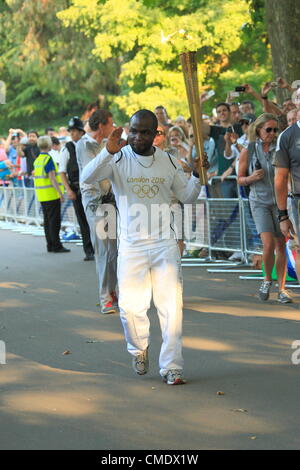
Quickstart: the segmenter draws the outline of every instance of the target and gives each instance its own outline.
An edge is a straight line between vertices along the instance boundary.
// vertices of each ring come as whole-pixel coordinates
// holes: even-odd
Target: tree
[[[225,99],[227,92],[236,86],[247,82],[258,88],[271,77],[271,56],[265,26],[264,0],[163,0],[69,0],[0,0],[0,79],[6,83],[7,89],[6,105],[1,105],[0,128],[44,126],[54,121],[64,123],[71,114],[82,114],[87,105],[100,98],[102,106],[108,106],[113,112],[116,121],[122,123],[138,108],[145,107],[152,109],[159,104],[166,106],[171,117],[181,114],[188,116],[188,107],[179,56],[183,50],[198,50],[199,82],[203,91],[212,88],[217,93],[204,106],[204,111],[209,113],[216,103]]]
[[[1,3],[0,18],[1,43],[0,48],[0,77],[7,85],[7,94],[6,105],[3,105],[2,114],[5,118],[6,127],[11,127],[8,123],[9,119],[15,125],[29,127],[36,125],[45,124],[58,116],[64,117],[65,122],[70,115],[80,113],[90,101],[94,101],[100,94],[105,95],[107,90],[115,92],[112,78],[116,74],[115,64],[110,61],[106,62],[104,71],[104,65],[95,56],[93,61],[90,60],[90,51],[93,46],[93,42],[85,37],[81,32],[65,27],[61,27],[61,23],[56,16],[57,11],[64,9],[70,4],[67,0],[8,0]]]
[[[300,80],[300,57],[299,53],[300,45],[299,21],[300,9],[300,4],[298,0],[270,0],[266,0],[266,15],[267,27],[271,44],[273,68],[274,78],[281,77],[287,80],[290,84],[295,80]],[[280,101],[287,96],[285,91],[278,90],[278,97]]]
[[[103,0],[99,2],[92,0],[73,0],[71,6],[57,15],[67,27],[76,27],[89,38],[93,37],[94,43],[93,55],[103,62],[117,58],[120,65],[120,73],[117,78],[120,94],[108,96],[111,103],[128,116],[140,107],[152,108],[159,104],[164,104],[172,115],[189,113],[185,97],[184,84],[179,58],[179,54],[185,50],[197,50],[199,59],[199,82],[208,87],[207,81],[216,79],[227,66],[230,54],[241,46],[241,26],[250,20],[249,9],[245,0],[216,0],[204,1],[176,0],[161,2],[154,0]]]

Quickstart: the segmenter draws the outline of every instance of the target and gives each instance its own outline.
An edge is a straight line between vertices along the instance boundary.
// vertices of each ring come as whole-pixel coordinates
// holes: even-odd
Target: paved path
[[[150,373],[140,378],[132,372],[130,358],[126,350],[119,315],[100,315],[96,306],[95,262],[83,262],[82,247],[71,245],[71,254],[47,254],[43,238],[0,230],[1,243],[0,254],[0,338],[6,345],[6,364],[0,365],[0,416],[1,424],[0,449],[158,449],[199,449],[298,449],[300,445],[299,408],[300,366],[292,363],[292,342],[300,339],[300,291],[295,291],[295,303],[287,306],[277,305],[275,291],[267,304],[256,299],[257,281],[241,281],[236,273],[209,274],[205,268],[184,268],[184,341],[185,373],[189,381],[185,386],[172,387],[164,384],[158,374],[158,355],[161,339],[155,310],[151,308],[152,340],[150,351]]]

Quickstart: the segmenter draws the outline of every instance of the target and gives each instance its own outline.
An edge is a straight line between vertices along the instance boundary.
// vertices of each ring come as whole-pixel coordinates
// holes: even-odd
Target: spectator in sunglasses
[[[239,160],[238,183],[242,186],[250,186],[249,198],[252,215],[263,245],[263,259],[265,270],[265,277],[259,289],[259,298],[263,301],[268,300],[272,283],[272,272],[274,264],[274,249],[276,254],[276,269],[278,280],[278,296],[277,300],[282,303],[293,302],[290,294],[285,290],[286,270],[286,253],[285,238],[280,230],[274,185],[274,168],[273,164],[276,148],[276,144],[278,129],[278,120],[276,116],[268,113],[264,113],[256,119],[249,129],[249,142],[248,149],[244,148],[241,152]]]

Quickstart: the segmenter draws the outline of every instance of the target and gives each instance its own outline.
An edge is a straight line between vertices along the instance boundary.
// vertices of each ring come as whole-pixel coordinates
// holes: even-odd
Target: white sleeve
[[[70,155],[68,150],[65,146],[61,149],[60,153],[59,166],[59,172],[62,172],[67,173],[67,167],[70,157]]]
[[[200,192],[201,188],[201,184],[198,178],[192,175],[190,179],[187,179],[184,173],[182,167],[177,168],[171,188],[175,195],[178,200],[183,203],[192,203],[196,201]]]
[[[114,156],[107,152],[106,147],[104,147],[99,154],[88,163],[82,170],[80,179],[80,183],[89,184],[93,184],[97,182],[101,181],[105,179],[109,179],[113,182],[113,171],[111,163]]]
[[[231,145],[231,154],[230,156],[226,156],[224,150],[224,158],[230,160],[238,157],[240,152],[238,150],[235,145]]]

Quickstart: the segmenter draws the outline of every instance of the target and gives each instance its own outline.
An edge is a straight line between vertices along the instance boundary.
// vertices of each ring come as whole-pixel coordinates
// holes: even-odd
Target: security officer
[[[44,217],[44,228],[48,252],[65,253],[71,250],[64,248],[60,241],[59,233],[61,225],[61,204],[64,200],[63,193],[63,185],[59,176],[57,166],[48,152],[50,151],[52,144],[51,138],[48,136],[43,136],[38,138],[38,145],[41,153],[39,155],[34,161],[33,165],[34,183],[37,198],[41,205]]]
[[[76,116],[71,118],[68,124],[68,130],[70,133],[72,141],[67,142],[61,151],[60,158],[59,169],[62,181],[65,187],[69,199],[72,200],[77,219],[80,227],[85,255],[84,261],[94,260],[94,252],[90,237],[90,232],[84,209],[82,203],[82,199],[79,184],[79,170],[76,155],[76,148],[75,143],[85,134],[83,121]]]

